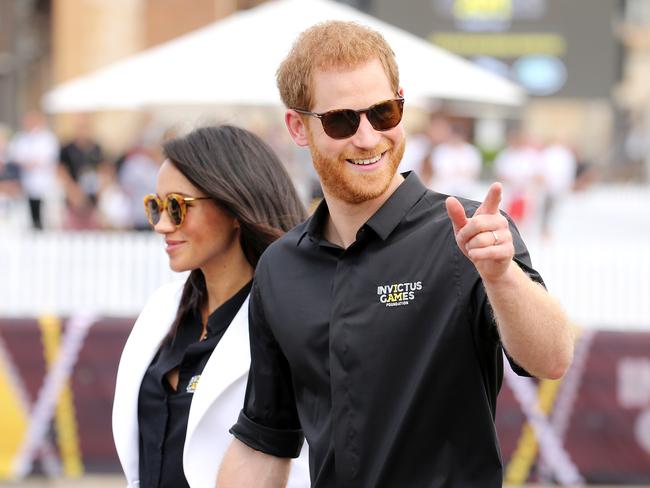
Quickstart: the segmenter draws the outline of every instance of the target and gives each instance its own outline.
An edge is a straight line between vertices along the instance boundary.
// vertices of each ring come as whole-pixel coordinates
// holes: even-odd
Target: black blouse
[[[183,471],[182,458],[191,401],[201,374],[214,349],[219,342],[249,293],[251,286],[251,281],[208,317],[207,334],[205,340],[199,340],[202,328],[200,317],[191,312],[182,319],[174,339],[164,341],[142,379],[138,402],[139,442],[139,468],[141,488],[176,488],[189,487]],[[175,368],[179,369],[179,379],[176,391],[172,388],[164,376]]]

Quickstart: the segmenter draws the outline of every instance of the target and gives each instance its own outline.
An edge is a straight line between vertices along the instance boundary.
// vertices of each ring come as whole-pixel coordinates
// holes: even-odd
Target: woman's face
[[[184,220],[178,228],[171,220],[167,211],[162,212],[160,220],[154,227],[155,231],[164,236],[171,269],[178,272],[201,268],[205,273],[212,269],[223,268],[233,257],[242,253],[239,238],[239,223],[234,217],[220,207],[211,199],[189,202]],[[164,160],[157,177],[156,193],[161,200],[165,200],[170,192],[189,197],[205,197],[206,195],[193,185],[169,160]]]

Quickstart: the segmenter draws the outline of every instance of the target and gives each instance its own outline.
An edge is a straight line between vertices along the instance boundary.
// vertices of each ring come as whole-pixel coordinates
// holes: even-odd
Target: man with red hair
[[[250,326],[252,359],[244,408],[231,431],[236,438],[222,462],[218,488],[283,487],[291,457],[297,456],[304,437],[309,443],[311,482],[313,488],[498,487],[502,485],[501,459],[494,425],[496,398],[503,375],[502,350],[518,373],[559,379],[572,360],[572,332],[563,310],[546,292],[514,225],[498,210],[502,186],[493,184],[482,204],[428,191],[413,174],[397,173],[405,143],[402,115],[405,93],[400,86],[394,54],[380,34],[359,24],[335,21],[319,24],[302,33],[278,71],[277,80],[286,109],[285,122],[296,145],[309,147],[325,196],[313,216],[270,246],[260,261],[251,293]]]

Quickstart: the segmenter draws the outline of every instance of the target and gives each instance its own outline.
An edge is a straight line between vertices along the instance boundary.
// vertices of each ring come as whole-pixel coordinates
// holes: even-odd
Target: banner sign
[[[367,7],[368,13],[428,40],[436,45],[473,61],[492,71],[509,78],[526,88],[530,94],[536,96],[608,98],[620,77],[619,48],[613,25],[620,16],[620,2],[614,0],[414,0],[407,2],[396,2],[392,0],[372,0]]]

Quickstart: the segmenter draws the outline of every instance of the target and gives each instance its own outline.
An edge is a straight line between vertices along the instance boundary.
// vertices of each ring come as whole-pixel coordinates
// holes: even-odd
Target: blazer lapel
[[[182,288],[182,283],[172,283],[161,288],[150,299],[135,323],[121,356],[117,376],[112,418],[113,422],[113,432],[116,449],[129,484],[139,478],[139,433],[137,412],[140,387],[145,373],[175,318]]]
[[[202,373],[191,404],[185,445],[187,446],[190,439],[202,417],[213,403],[229,386],[248,372],[250,364],[250,354],[248,320],[248,304],[249,298],[247,297],[213,352]]]

